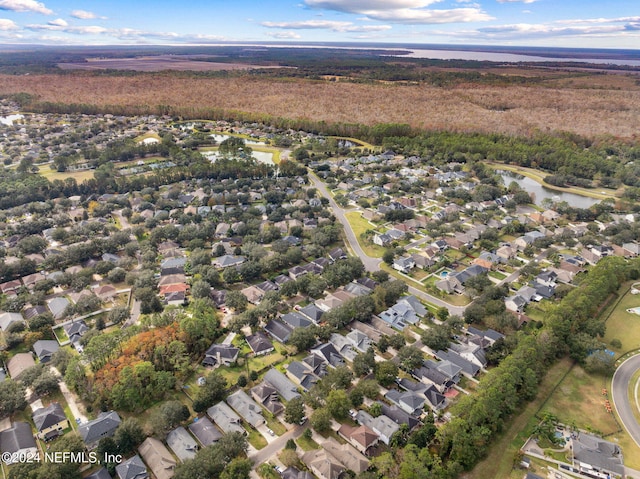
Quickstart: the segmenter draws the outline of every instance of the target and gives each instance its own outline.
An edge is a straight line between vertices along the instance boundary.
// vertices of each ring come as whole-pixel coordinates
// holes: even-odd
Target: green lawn
[[[366,244],[362,241],[361,236],[364,233],[369,230],[373,230],[376,228],[367,221],[361,214],[360,212],[355,211],[344,213],[349,222],[360,245],[366,254],[372,257],[381,257],[386,249],[382,247],[374,244]]]
[[[267,446],[267,440],[263,437],[261,433],[251,427],[247,427],[248,435],[247,439],[250,444],[255,448],[259,450]]]
[[[500,272],[496,271],[491,271],[487,274],[490,276],[499,280],[503,280],[504,279],[507,277],[506,275]]]
[[[307,439],[303,436],[300,436],[296,441],[300,448],[304,451],[315,450],[320,448],[320,446],[312,439]]]
[[[267,427],[274,431],[274,432],[278,437],[286,433],[287,431],[286,427],[276,418],[271,414],[266,412],[262,412],[267,424]]]

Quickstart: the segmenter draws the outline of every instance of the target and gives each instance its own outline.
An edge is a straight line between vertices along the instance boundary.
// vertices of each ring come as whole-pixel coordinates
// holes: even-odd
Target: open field
[[[629,313],[625,310],[640,306],[640,295],[633,295],[627,292],[616,305],[614,310],[610,314],[606,321],[606,331],[604,340],[608,347],[616,352],[616,356],[628,351],[640,348],[640,315]],[[610,343],[612,339],[617,339],[621,341],[622,347],[618,350],[611,347]],[[628,287],[626,289],[622,291],[628,291]]]
[[[153,72],[168,70],[185,71],[183,70],[200,71],[243,70],[262,68],[275,68],[273,67],[236,63],[232,63],[201,61],[195,60],[194,56],[172,55],[157,55],[155,56],[143,56],[132,58],[91,58],[84,62],[59,63],[57,66],[63,70],[101,70],[110,69]]]
[[[560,422],[570,425],[574,424],[581,429],[589,429],[601,434],[610,434],[620,430],[612,414],[606,411],[604,404],[606,398],[602,394],[602,389],[607,387],[606,377],[586,373],[582,367],[576,365],[551,396],[542,411],[548,412],[556,416]]]
[[[387,123],[407,123],[417,128],[462,131],[499,132],[508,134],[531,135],[537,131],[566,130],[586,136],[610,135],[627,138],[638,132],[635,126],[640,123],[640,87],[631,82],[621,89],[592,89],[566,84],[561,87],[531,86],[495,86],[462,84],[445,88],[426,85],[367,84],[289,79],[261,79],[244,76],[236,78],[186,78],[163,74],[126,77],[118,76],[96,76],[81,72],[71,75],[32,75],[26,76],[0,75],[0,94],[25,92],[37,95],[39,101],[81,104],[139,106],[168,105],[192,118],[212,108],[266,114],[278,117],[311,118],[315,121],[373,124],[383,121]]]

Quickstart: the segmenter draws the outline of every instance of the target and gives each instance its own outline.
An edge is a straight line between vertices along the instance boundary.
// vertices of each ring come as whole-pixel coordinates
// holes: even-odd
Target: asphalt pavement
[[[636,393],[634,403],[630,400],[629,388],[631,380],[636,371],[640,370],[640,355],[635,355],[623,362],[618,368],[614,374],[612,381],[611,394],[614,406],[623,425],[636,444],[640,447],[640,425],[636,419],[633,410],[638,408],[637,399],[638,388],[634,389]]]

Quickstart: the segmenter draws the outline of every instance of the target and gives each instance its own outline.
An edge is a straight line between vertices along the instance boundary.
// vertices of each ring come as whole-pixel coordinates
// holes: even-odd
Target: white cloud
[[[478,32],[485,34],[492,38],[533,37],[579,36],[584,37],[607,35],[618,35],[630,30],[634,29],[632,24],[622,25],[604,25],[600,24],[586,25],[577,25],[560,26],[549,24],[523,24],[515,24],[487,27],[478,29]]]
[[[478,5],[470,4],[464,8],[442,9],[432,9],[426,8],[441,0],[305,0],[306,5],[313,8],[321,8],[350,13],[365,15],[368,19],[395,23],[410,24],[432,24],[474,22],[493,20],[491,16],[482,11]]]
[[[406,24],[432,24],[455,23],[477,22],[493,20],[494,18],[483,12],[478,8],[455,8],[457,9],[435,10],[425,10],[403,9],[392,11],[374,11],[366,13],[369,17],[378,20]]]
[[[350,13],[362,13],[366,11],[379,10],[416,9],[426,7],[441,0],[305,0],[306,5],[315,8],[320,8],[345,12]]]
[[[351,22],[334,21],[326,20],[304,20],[306,21],[288,22],[264,22],[260,25],[270,28],[277,28],[298,30],[299,29],[325,29],[337,32],[362,32],[381,31],[391,29],[391,26],[385,25],[365,25],[367,26],[356,25]]]
[[[43,3],[32,0],[0,0],[0,10],[7,10],[19,12],[25,12],[30,11],[47,15],[53,14],[53,11],[46,7]]]
[[[300,39],[301,37],[300,35],[294,32],[290,31],[283,31],[281,32],[266,32],[266,35],[277,39]]]
[[[592,24],[615,23],[640,22],[640,16],[633,17],[628,17],[606,18],[582,19],[558,20],[553,23],[560,24]]]
[[[64,27],[68,26],[68,23],[63,19],[59,18],[48,22],[49,25],[55,26]]]
[[[11,20],[7,19],[0,19],[0,31],[6,31],[15,30],[19,28],[17,24]]]
[[[82,19],[93,19],[97,18],[96,14],[92,12],[84,10],[73,10],[70,15],[75,18]]]
[[[497,0],[498,3],[523,3],[528,4],[533,3],[538,0]]]
[[[45,25],[41,24],[32,24],[24,26],[27,29],[36,31],[40,30],[57,31],[76,34],[87,35],[103,34],[109,32],[109,29],[99,26],[74,26],[55,24],[55,22],[48,22],[50,23]]]

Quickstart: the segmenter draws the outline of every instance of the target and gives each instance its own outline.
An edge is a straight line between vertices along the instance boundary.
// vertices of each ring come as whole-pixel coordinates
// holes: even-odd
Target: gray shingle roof
[[[35,448],[36,446],[35,440],[31,428],[29,424],[25,422],[15,422],[11,428],[0,432],[0,450],[3,452],[16,452],[22,449]]]
[[[191,432],[199,441],[205,447],[214,443],[221,439],[223,435],[207,417],[201,417],[195,422],[191,423],[188,427]]]
[[[32,415],[36,428],[39,432],[56,424],[67,419],[63,409],[59,403],[55,402],[43,408],[37,409]]]
[[[78,429],[78,431],[86,445],[90,445],[97,442],[104,437],[112,437],[121,422],[121,420],[116,411],[110,411],[106,412],[101,412],[96,419],[81,425]]]

